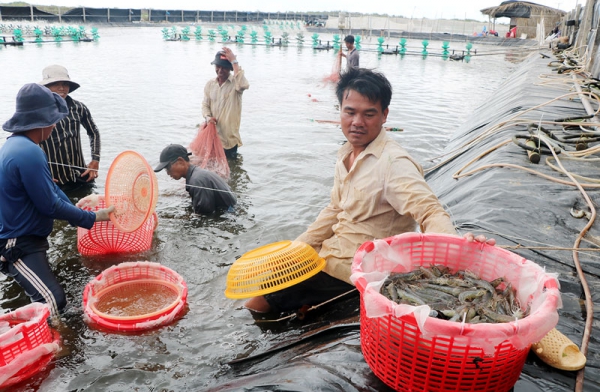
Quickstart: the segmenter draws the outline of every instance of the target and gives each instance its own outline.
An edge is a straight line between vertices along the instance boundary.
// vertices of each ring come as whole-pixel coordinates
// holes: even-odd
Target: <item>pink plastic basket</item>
[[[87,284],[84,290],[83,296],[84,318],[88,323],[110,330],[128,332],[141,331],[158,327],[169,324],[184,312],[187,298],[187,285],[181,276],[174,271],[160,264],[146,261],[138,262],[125,262],[109,268]],[[101,311],[97,305],[102,303],[104,296],[117,296],[121,293],[129,293],[149,288],[154,289],[158,288],[173,295],[173,301],[166,305],[149,313],[132,316],[115,316]]]
[[[125,232],[121,231],[110,221],[100,222],[96,222],[93,227],[89,230],[80,227],[77,229],[78,251],[85,256],[90,256],[119,253],[136,253],[145,251],[150,249],[152,244],[153,233],[158,223],[158,216],[153,212],[145,222],[137,229],[131,232]],[[100,197],[98,203],[95,207],[82,207],[87,210],[96,211],[105,207],[105,203],[104,199]]]
[[[50,314],[48,307],[44,304],[38,303],[33,303],[9,313],[0,316],[0,329],[5,332],[0,334],[0,388],[5,388],[16,384],[27,379],[40,371],[52,360],[57,349],[60,336],[49,328],[47,320]]]
[[[519,377],[531,344],[539,340],[555,326],[558,320],[557,307],[561,303],[556,278],[534,263],[501,248],[467,241],[460,237],[437,234],[406,233],[401,235],[363,244],[355,254],[352,279],[361,293],[361,346],[366,361],[374,373],[387,385],[399,391],[508,391],[513,387]],[[420,315],[414,306],[395,304],[379,293],[379,287],[389,272],[406,272],[431,264],[446,265],[453,271],[468,270],[489,281],[501,276],[506,278],[515,288],[523,306],[530,305],[532,310],[528,316],[515,322],[495,324],[468,324],[427,317],[428,311]]]

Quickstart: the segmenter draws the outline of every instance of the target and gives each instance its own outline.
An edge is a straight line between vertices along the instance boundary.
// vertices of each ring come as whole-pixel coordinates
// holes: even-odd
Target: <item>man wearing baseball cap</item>
[[[249,88],[249,84],[239,63],[231,49],[225,47],[215,55],[215,59],[211,62],[215,67],[217,77],[208,81],[204,89],[204,97],[202,105],[202,114],[206,121],[215,123],[220,138],[227,158],[236,160],[238,147],[243,146],[239,130],[241,121],[242,99],[243,92]]]
[[[189,157],[190,153],[182,145],[176,144],[171,144],[164,148],[160,155],[160,163],[155,167],[154,171],[159,172],[166,169],[168,175],[177,180],[184,178],[186,179],[186,188],[192,199],[192,204],[195,212],[199,214],[210,214],[221,209],[227,210],[235,205],[237,201],[235,196],[228,184],[220,177],[216,174],[190,163]]]
[[[22,87],[18,93],[16,101],[16,110],[12,118],[3,124],[3,130],[12,133],[0,149],[0,272],[13,278],[24,290],[33,302],[47,303],[53,316],[61,312],[67,304],[65,293],[51,270],[46,252],[49,248],[48,237],[52,230],[55,219],[66,220],[72,225],[90,229],[96,221],[108,221],[110,213],[114,211],[114,206],[94,212],[82,210],[73,205],[68,198],[53,181],[46,156],[38,144],[49,138],[56,124],[70,113],[67,104],[61,96],[38,84],[32,83]]]

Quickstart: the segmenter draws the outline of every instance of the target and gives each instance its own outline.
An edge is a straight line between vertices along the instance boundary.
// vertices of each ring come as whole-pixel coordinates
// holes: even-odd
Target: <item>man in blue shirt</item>
[[[6,275],[12,277],[25,291],[32,301],[47,303],[54,317],[66,307],[66,299],[64,291],[51,271],[46,252],[50,248],[47,239],[52,230],[54,219],[66,220],[72,225],[90,229],[96,221],[107,221],[115,206],[95,212],[85,211],[74,206],[67,197],[52,180],[46,156],[38,144],[49,138],[56,124],[69,113],[68,108],[64,99],[42,86],[32,83],[22,87],[17,96],[15,114],[3,124],[3,130],[13,133],[0,149],[0,271]]]

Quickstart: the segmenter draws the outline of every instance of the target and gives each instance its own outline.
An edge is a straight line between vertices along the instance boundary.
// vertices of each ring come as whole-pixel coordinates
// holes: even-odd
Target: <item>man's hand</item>
[[[76,203],[76,207],[80,208],[84,208],[93,209],[100,201],[104,199],[104,196],[96,194],[91,194],[81,199]]]
[[[98,177],[98,174],[99,162],[95,160],[92,160],[87,166],[88,169],[81,174],[81,177],[86,177],[87,175],[87,182],[93,181],[94,179]]]
[[[470,242],[476,242],[485,243],[489,245],[493,246],[496,244],[496,240],[492,238],[488,239],[483,235],[480,235],[476,236],[469,232],[462,237],[468,240]]]
[[[207,124],[212,123],[216,125],[217,121],[214,117],[208,116],[206,118],[206,122]]]
[[[111,218],[110,217],[109,215],[115,211],[115,205],[96,211],[96,217],[95,222],[107,221]]]

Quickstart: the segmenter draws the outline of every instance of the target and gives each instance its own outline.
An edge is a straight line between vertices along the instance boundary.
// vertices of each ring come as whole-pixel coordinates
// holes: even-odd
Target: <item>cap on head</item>
[[[184,158],[186,161],[190,161],[188,157],[193,153],[188,152],[186,148],[181,145],[177,144],[170,144],[161,151],[160,158],[160,163],[155,167],[154,171],[158,172],[164,169],[168,165],[180,157]]]
[[[224,52],[220,51],[215,55],[215,59],[210,63],[216,65],[233,70],[233,66],[231,62],[226,57]]]
[[[68,115],[69,110],[65,100],[57,94],[52,92],[47,88],[35,83],[31,83],[23,86],[19,91],[16,98],[16,110],[11,119],[10,119],[3,124],[3,129],[8,132],[18,133],[34,129],[47,127],[55,124]]]
[[[73,82],[70,78],[68,72],[66,68],[60,65],[51,65],[43,69],[42,74],[43,79],[39,84],[47,86],[53,83],[60,82],[68,82],[70,86],[70,92],[74,91],[81,86],[77,83]]]

